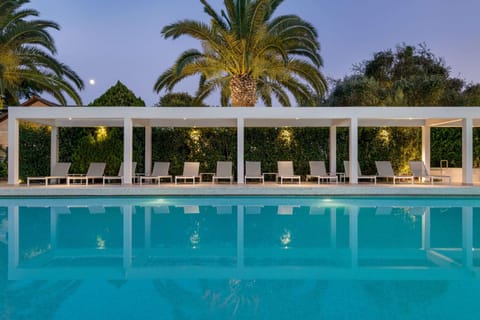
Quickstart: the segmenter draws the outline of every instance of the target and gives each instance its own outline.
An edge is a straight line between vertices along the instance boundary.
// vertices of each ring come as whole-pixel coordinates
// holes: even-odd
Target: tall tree
[[[89,104],[89,106],[145,106],[145,102],[141,98],[136,96],[132,91],[121,82],[117,81],[115,85],[109,88],[106,92]]]
[[[472,84],[466,85],[464,80],[450,76],[450,69],[441,58],[436,57],[424,44],[418,46],[404,45],[399,46],[394,50],[386,50],[374,54],[372,59],[366,61],[355,67],[355,72],[336,83],[327,101],[327,105],[338,106],[453,106],[476,105],[480,104],[480,86]],[[391,159],[397,170],[406,172],[408,160],[417,159],[421,156],[419,139],[421,134],[419,128],[359,128],[359,150],[364,150],[365,154],[360,156],[362,168],[370,168],[374,172],[374,160],[383,159]],[[439,166],[441,159],[448,159],[450,167],[461,166],[461,131],[457,128],[433,128],[431,142],[431,165]],[[475,151],[475,161],[480,161],[478,155],[480,151]]]
[[[313,26],[296,15],[282,15],[274,18],[274,13],[284,0],[224,0],[224,9],[217,13],[206,0],[200,0],[211,22],[208,24],[192,20],[184,20],[165,26],[162,31],[163,37],[175,39],[184,35],[192,37],[201,42],[203,50],[190,49],[182,53],[173,66],[164,72],[155,83],[154,89],[158,92],[164,89],[172,90],[177,83],[187,77],[200,75],[200,88],[196,95],[202,99],[218,88],[221,93],[221,104],[226,107],[230,102],[232,106],[254,106],[259,98],[268,106],[272,106],[272,95],[284,106],[291,106],[289,93],[299,102],[308,102],[312,105],[325,94],[327,83],[320,70],[322,60],[319,53],[320,47],[317,37],[317,32]]]
[[[362,106],[437,106],[442,105],[447,106],[460,105],[464,103],[464,97],[465,82],[460,79],[451,77],[449,69],[442,59],[438,58],[424,45],[417,46],[403,45],[397,47],[395,51],[389,50],[375,53],[372,59],[364,62],[355,68],[355,73],[337,82],[328,100],[328,105],[349,106],[355,105]]]
[[[40,14],[34,9],[23,9],[22,7],[30,2],[29,0],[1,0],[0,5],[0,108],[5,103],[18,104],[19,99],[44,92],[51,94],[62,104],[67,104],[66,96],[70,97],[77,104],[82,104],[81,99],[77,91],[83,89],[84,85],[79,76],[66,65],[55,59],[56,49],[53,39],[48,29],[60,30],[59,24],[51,21],[36,19]]]

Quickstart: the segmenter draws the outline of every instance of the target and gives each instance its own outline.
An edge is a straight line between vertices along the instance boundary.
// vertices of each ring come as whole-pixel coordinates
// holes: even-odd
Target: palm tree
[[[79,76],[67,66],[55,59],[56,49],[53,38],[49,33],[48,29],[60,30],[58,23],[34,18],[40,15],[35,9],[21,9],[24,5],[29,3],[29,0],[1,0],[0,5],[0,109],[4,103],[18,104],[19,98],[28,97],[36,93],[46,92],[52,95],[62,104],[66,104],[66,95],[73,99],[76,104],[81,104],[81,99],[77,91],[83,89],[84,85]]]
[[[234,106],[254,106],[259,98],[268,106],[272,106],[272,95],[284,106],[291,106],[289,93],[298,101],[313,101],[313,97],[323,97],[327,87],[326,81],[320,71],[322,60],[319,52],[320,46],[317,40],[317,32],[313,26],[295,15],[272,16],[283,0],[224,0],[225,9],[218,13],[204,0],[200,0],[212,23],[208,24],[192,20],[184,20],[165,26],[162,31],[163,37],[175,39],[185,34],[201,41],[203,50],[190,49],[182,53],[173,66],[160,75],[154,87],[157,93],[163,89],[172,90],[178,82],[189,76],[200,75],[200,86],[196,96],[202,99],[218,88],[221,93],[221,104],[225,106],[230,102]]]

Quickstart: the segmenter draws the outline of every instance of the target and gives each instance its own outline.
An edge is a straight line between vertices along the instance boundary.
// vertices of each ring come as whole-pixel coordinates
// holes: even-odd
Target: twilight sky
[[[86,88],[81,93],[84,105],[91,102],[120,80],[145,101],[148,106],[158,102],[159,97],[152,89],[158,76],[170,66],[182,51],[200,45],[186,36],[176,40],[164,40],[159,33],[162,27],[170,23],[184,19],[207,20],[199,0],[136,0],[32,0],[28,6],[41,12],[40,18],[55,21],[61,25],[62,31],[51,31],[56,41],[58,52],[57,58],[74,69],[85,80]],[[326,77],[338,79],[351,73],[352,65],[371,58],[375,52],[393,48],[402,43],[416,45],[424,42],[436,56],[444,58],[447,66],[451,66],[451,75],[464,79],[468,82],[480,83],[480,21],[478,17],[480,10],[480,0],[286,0],[278,10],[279,14],[294,13],[313,24],[318,30],[324,64],[323,72]],[[196,86],[193,80],[179,85],[175,91],[187,91],[193,94]],[[224,0],[209,0],[214,7],[220,8]],[[206,103],[219,105],[218,96],[212,96]],[[88,84],[89,79],[97,80],[94,86]]]

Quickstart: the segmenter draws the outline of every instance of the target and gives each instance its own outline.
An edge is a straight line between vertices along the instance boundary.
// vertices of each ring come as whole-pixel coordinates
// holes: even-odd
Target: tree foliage
[[[23,6],[29,3],[29,0],[1,0],[0,5],[0,109],[4,103],[18,105],[20,99],[45,92],[51,94],[63,105],[67,104],[66,96],[70,97],[79,106],[82,102],[77,90],[81,90],[84,86],[83,82],[77,74],[66,65],[55,59],[56,49],[54,41],[48,29],[60,30],[59,24],[51,21],[36,19],[40,14],[34,9],[24,9]]]
[[[89,104],[89,106],[145,106],[145,102],[141,98],[136,96],[132,91],[121,82],[117,81],[115,85],[111,87],[102,95]]]
[[[353,74],[337,82],[326,104],[333,106],[450,106],[473,105],[480,100],[480,90],[478,85],[466,85],[464,80],[450,76],[450,69],[441,58],[437,58],[425,45],[413,46],[403,45],[397,47],[395,51],[389,50],[382,51],[374,54],[372,59],[357,65]]]
[[[155,106],[162,107],[200,107],[207,106],[200,101],[196,98],[185,92],[177,92],[175,93],[168,93],[164,95],[160,98],[159,103]]]
[[[337,82],[327,101],[327,105],[336,106],[459,106],[480,105],[480,85],[466,84],[464,80],[456,78],[450,76],[450,69],[441,58],[436,57],[425,45],[414,46],[402,45],[393,50],[386,50],[374,54],[372,59],[357,65],[353,74]],[[362,166],[373,170],[374,160],[392,160],[397,170],[406,172],[408,160],[421,158],[420,130],[413,128],[359,128],[359,150],[366,152],[360,156]],[[456,129],[444,128],[432,128],[431,157],[431,165],[439,166],[441,160],[448,160],[450,166],[458,167],[462,165],[461,152],[461,132]],[[475,163],[480,163],[480,154],[475,152]],[[479,132],[474,130],[475,136]]]
[[[271,107],[274,96],[282,106],[291,106],[289,92],[297,101],[315,103],[314,96],[323,98],[327,85],[320,71],[322,60],[319,53],[320,47],[317,37],[317,32],[313,26],[296,15],[284,15],[273,18],[276,9],[283,3],[283,0],[224,0],[224,9],[218,14],[206,0],[201,0],[205,12],[211,20],[210,24],[189,20],[184,20],[165,26],[162,31],[164,38],[175,38],[186,35],[201,41],[203,50],[190,49],[182,53],[173,66],[160,75],[153,88],[158,92],[164,89],[171,90],[183,79],[196,75],[200,76],[200,87],[196,95],[202,99],[219,89],[221,96],[221,105],[246,106],[254,106],[258,98],[266,105]]]

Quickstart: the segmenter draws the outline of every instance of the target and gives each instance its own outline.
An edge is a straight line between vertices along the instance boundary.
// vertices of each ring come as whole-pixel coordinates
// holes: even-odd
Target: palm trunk
[[[256,81],[248,75],[236,75],[232,77],[230,82],[230,86],[232,105],[234,107],[254,107],[256,103],[257,99],[256,92],[257,87],[256,85]]]

